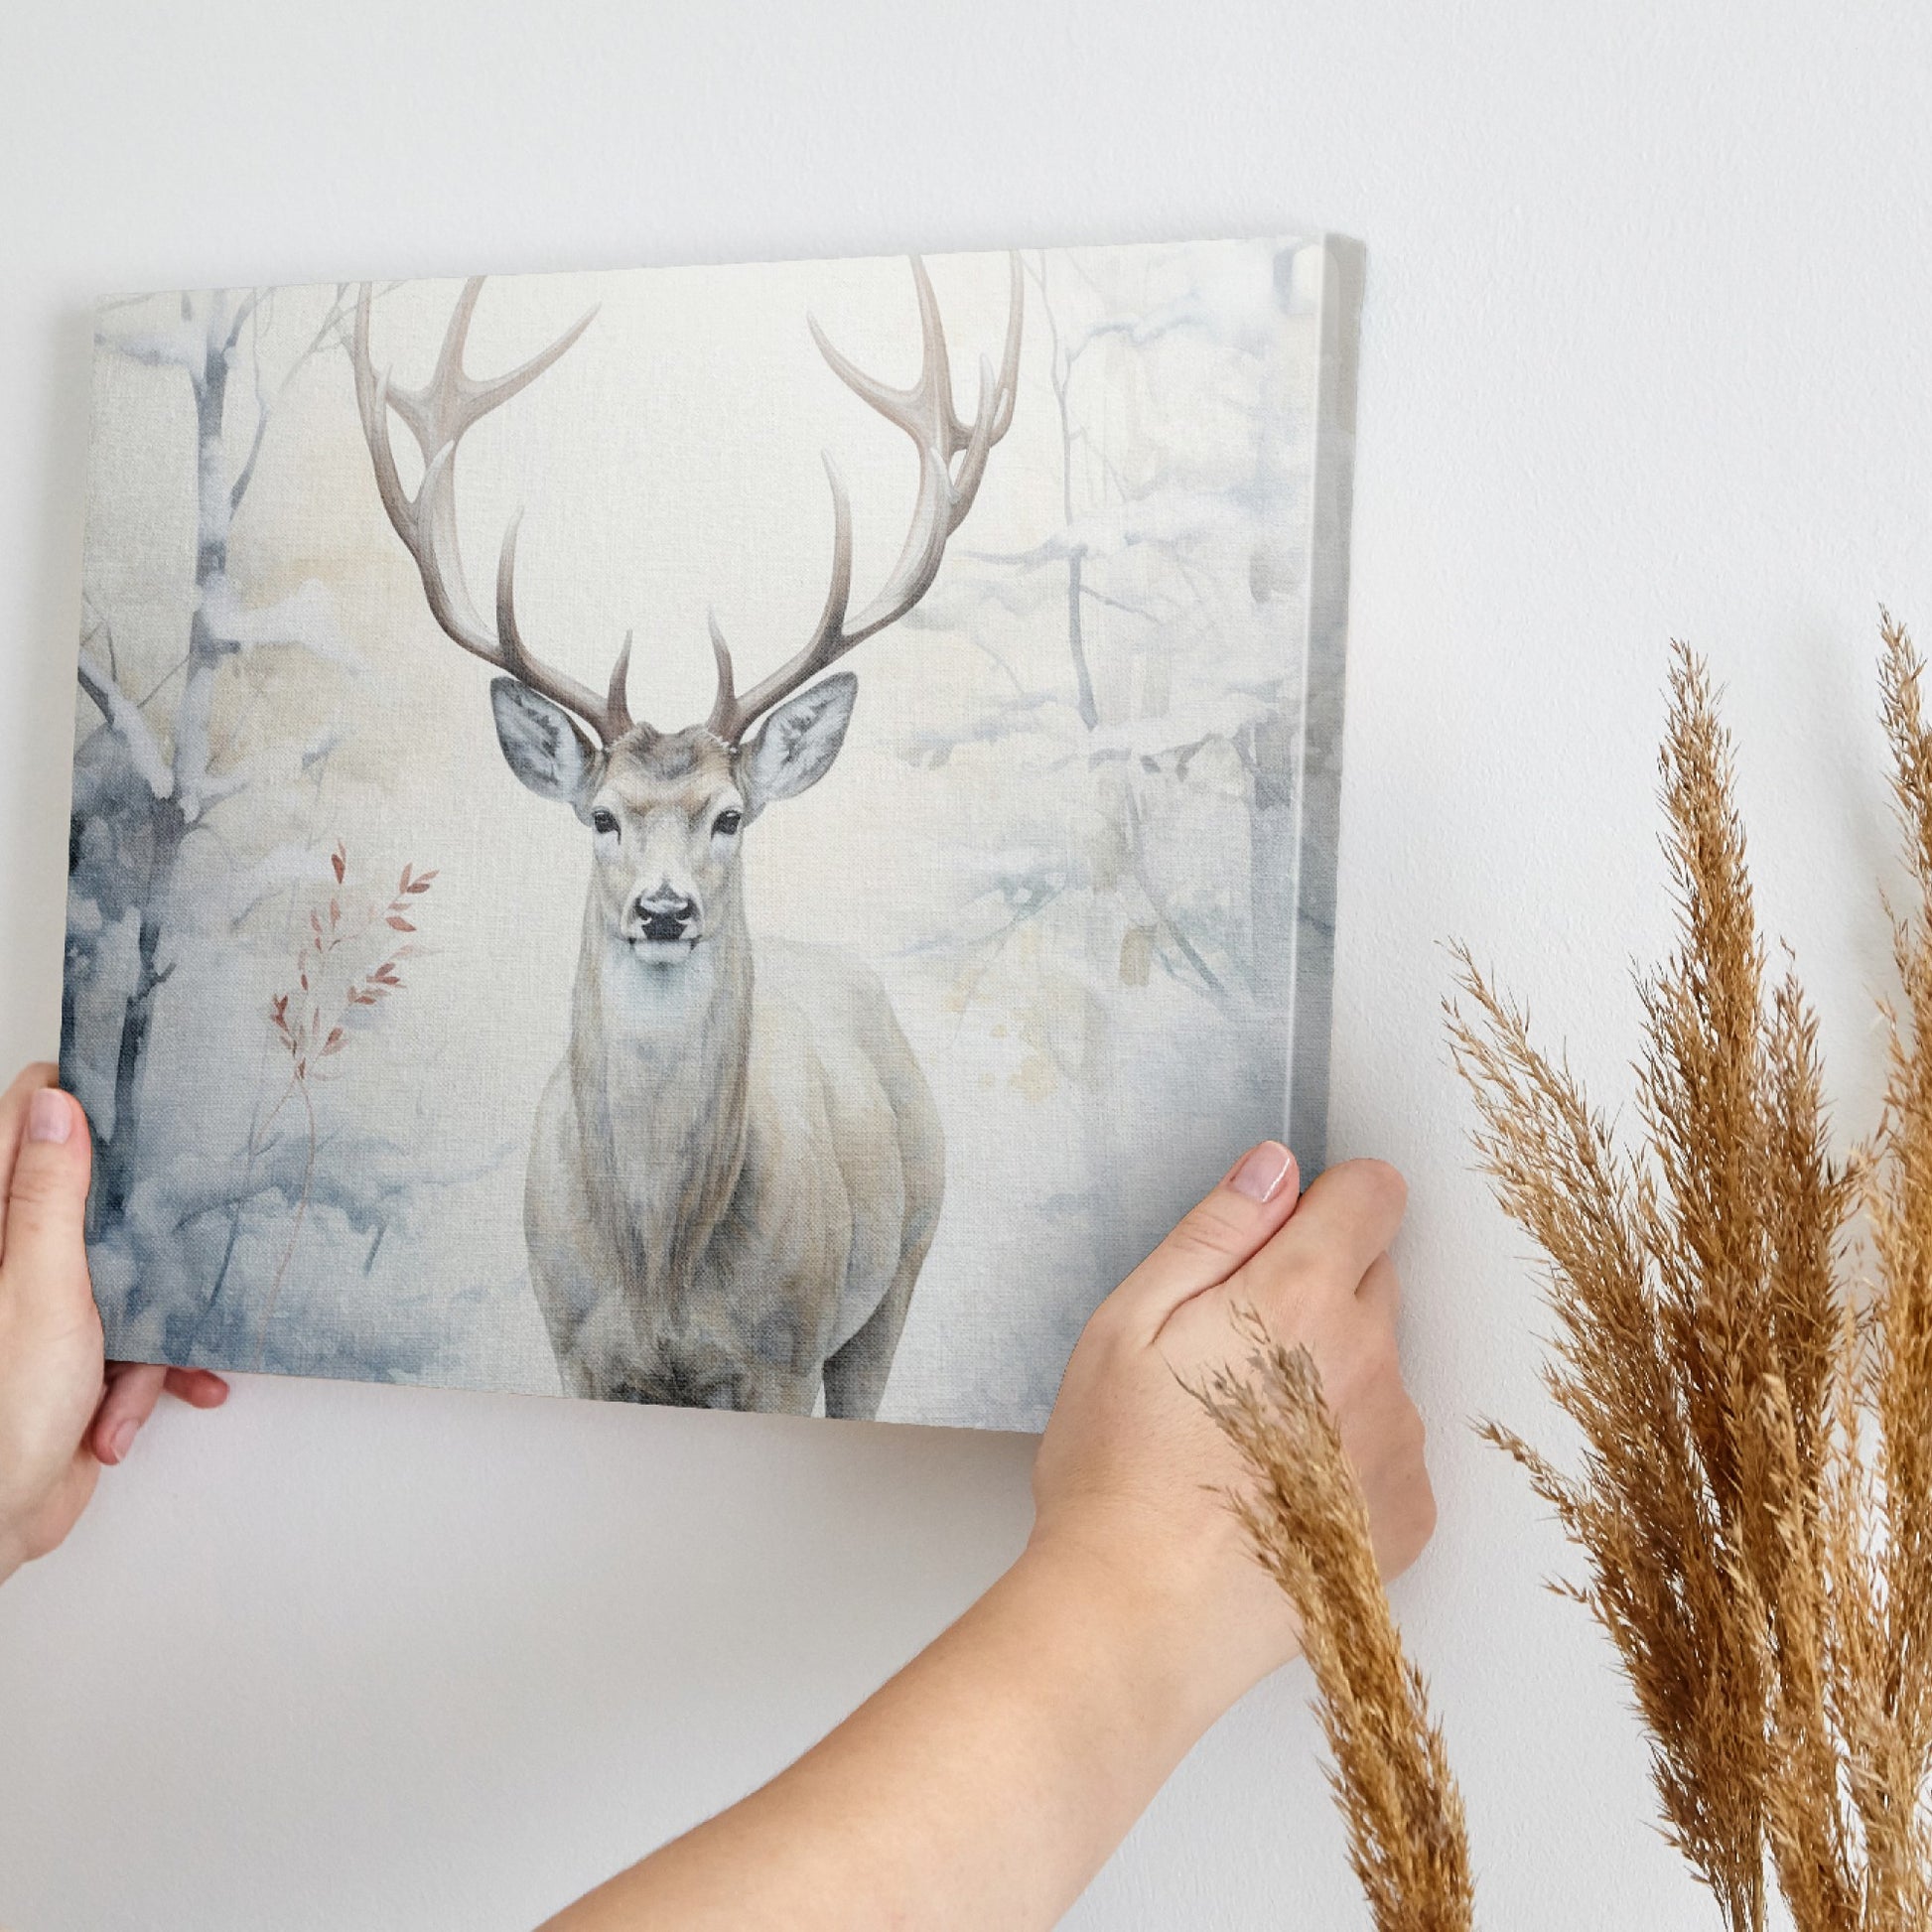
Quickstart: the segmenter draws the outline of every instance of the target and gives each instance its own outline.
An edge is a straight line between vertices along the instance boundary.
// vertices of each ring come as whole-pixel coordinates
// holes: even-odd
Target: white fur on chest
[[[597,983],[605,1013],[606,1042],[616,1048],[630,1048],[638,1063],[674,1059],[702,1030],[719,992],[719,959],[713,944],[699,943],[681,963],[645,963],[630,946],[612,933],[600,940]]]
[[[719,957],[709,945],[699,945],[686,960],[672,964],[642,963],[621,940],[606,940],[599,963],[598,995],[603,1007],[598,1073],[612,1133],[613,1176],[646,1275],[666,1287],[664,1271],[692,1257],[676,1253],[679,1236],[692,1233],[692,1214],[722,1165],[736,1164],[737,1123],[723,1121],[742,1075],[750,1014],[744,1010],[750,987],[723,985]]]

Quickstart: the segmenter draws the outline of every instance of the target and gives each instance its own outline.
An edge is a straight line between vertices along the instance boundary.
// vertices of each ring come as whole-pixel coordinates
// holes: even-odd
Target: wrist
[[[1256,1681],[1297,1653],[1291,1622],[1284,1631],[1280,1600],[1256,1565],[1232,1606],[1211,1578],[1196,1576],[1187,1564],[1159,1560],[1063,1529],[1037,1530],[1004,1582],[1026,1595],[1042,1619],[1069,1627],[1084,1663],[1116,1680],[1150,1725],[1170,1735],[1182,1755]]]

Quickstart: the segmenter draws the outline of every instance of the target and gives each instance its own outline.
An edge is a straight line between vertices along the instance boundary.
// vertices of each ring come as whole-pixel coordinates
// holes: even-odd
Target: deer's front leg
[[[682,1401],[707,1408],[801,1414],[811,1414],[819,1395],[825,1342],[829,1339],[824,1318],[810,1314],[803,1300],[746,1277],[720,1272],[698,1282],[683,1306],[670,1347]]]
[[[670,1366],[660,1348],[646,1347],[637,1313],[626,1295],[626,1272],[608,1214],[600,1214],[586,1186],[583,1151],[577,1136],[566,1062],[551,1079],[534,1127],[525,1193],[525,1231],[532,1287],[549,1334],[565,1394],[596,1399],[672,1400]]]

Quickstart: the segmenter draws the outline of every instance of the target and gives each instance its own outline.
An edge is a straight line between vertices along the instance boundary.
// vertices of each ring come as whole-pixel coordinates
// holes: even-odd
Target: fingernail
[[[72,1127],[71,1103],[61,1090],[53,1088],[42,1088],[35,1092],[30,1102],[26,1137],[33,1142],[64,1143],[69,1139]]]
[[[1229,1183],[1234,1190],[1263,1203],[1273,1199],[1293,1167],[1293,1158],[1288,1149],[1276,1142],[1266,1142],[1251,1150],[1235,1171]]]
[[[116,1463],[125,1458],[136,1437],[138,1425],[133,1418],[123,1418],[110,1432],[108,1443],[111,1460]]]

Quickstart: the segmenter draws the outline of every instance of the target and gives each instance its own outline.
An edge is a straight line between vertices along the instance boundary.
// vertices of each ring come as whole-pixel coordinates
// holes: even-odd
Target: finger
[[[1271,1140],[1251,1149],[1109,1298],[1108,1306],[1151,1337],[1177,1306],[1195,1294],[1226,1280],[1267,1242],[1296,1209],[1299,1176],[1290,1150]]]
[[[42,1084],[29,1090],[19,1141],[8,1181],[4,1242],[0,1249],[0,1280],[10,1300],[57,1318],[93,1307],[84,1246],[84,1219],[91,1159],[86,1120],[76,1101],[57,1087]]]
[[[125,1459],[139,1430],[153,1412],[162,1392],[168,1372],[164,1366],[147,1364],[117,1364],[110,1367],[107,1387],[90,1432],[93,1452],[103,1464],[114,1465]]]
[[[1357,1305],[1364,1312],[1393,1324],[1400,1307],[1401,1287],[1399,1275],[1390,1256],[1384,1252],[1372,1262],[1356,1291],[1355,1298]]]
[[[212,1409],[224,1403],[230,1391],[225,1379],[206,1369],[127,1363],[107,1364],[107,1391],[89,1434],[97,1459],[110,1465],[124,1459],[142,1424],[149,1418],[163,1390],[199,1409]]]
[[[220,1376],[207,1369],[171,1367],[166,1372],[165,1383],[166,1391],[197,1409],[213,1409],[224,1403],[230,1392],[229,1384]]]
[[[36,1062],[24,1068],[0,1098],[0,1254],[4,1253],[6,1214],[6,1185],[10,1181],[24,1135],[32,1094],[39,1089],[58,1084],[58,1068],[50,1062]]]
[[[1244,1285],[1251,1286],[1259,1303],[1286,1292],[1301,1297],[1325,1288],[1332,1294],[1348,1296],[1362,1283],[1374,1262],[1392,1246],[1406,1206],[1406,1184],[1396,1169],[1380,1161],[1355,1160],[1326,1169],[1305,1191],[1294,1216],[1242,1272]]]

